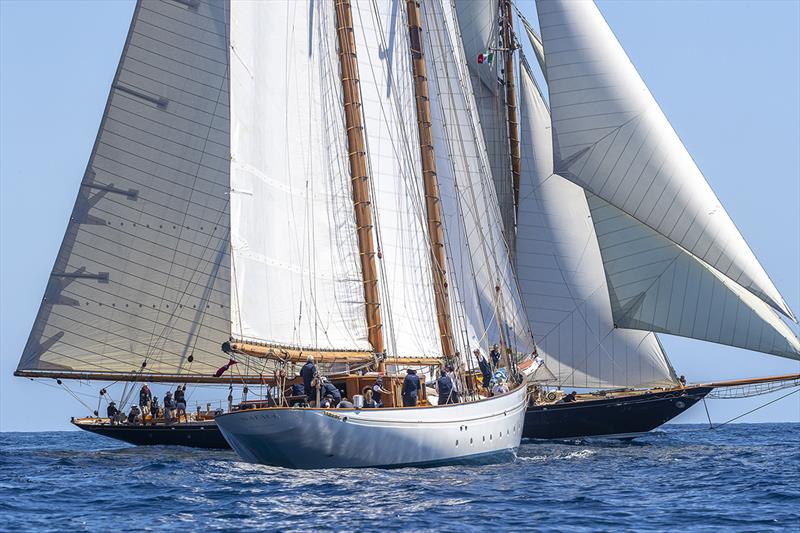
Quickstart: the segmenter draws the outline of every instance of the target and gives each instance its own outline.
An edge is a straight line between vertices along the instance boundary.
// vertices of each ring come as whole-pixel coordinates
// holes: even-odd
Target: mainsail
[[[99,131],[44,297],[18,367],[16,375],[122,379],[133,376],[150,379],[180,376],[181,382],[207,378],[229,359],[219,351],[220,340],[229,337],[229,290],[228,153],[228,15],[225,2],[138,2]],[[249,373],[245,364],[236,366],[238,373]]]
[[[555,171],[653,230],[790,318],[794,317],[722,206],[631,63],[592,1],[540,0],[537,7],[544,49],[553,125]]]
[[[234,340],[279,346],[320,350],[369,351],[363,294],[350,185],[337,51],[335,18],[332,3],[269,2],[233,2],[231,16],[231,232],[233,287],[231,294],[231,330]]]
[[[522,61],[520,81],[521,94],[522,172],[517,233],[517,272],[523,297],[539,351],[559,384],[587,388],[655,386],[672,386],[678,381],[653,332],[615,327],[601,255],[585,194],[581,188],[552,172],[553,162],[549,111],[526,62]]]

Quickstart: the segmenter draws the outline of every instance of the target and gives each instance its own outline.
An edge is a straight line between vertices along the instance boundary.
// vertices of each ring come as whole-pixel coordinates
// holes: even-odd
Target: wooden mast
[[[375,353],[384,353],[384,345],[378,287],[378,275],[374,242],[372,231],[373,227],[365,148],[364,131],[361,108],[358,67],[353,27],[350,0],[335,0],[335,4],[338,44],[342,83],[350,168],[360,259],[364,290],[368,337]]]
[[[427,72],[423,50],[421,21],[419,0],[407,0],[408,21],[413,73],[415,84],[415,94],[426,208],[428,233],[431,244],[431,259],[437,318],[443,355],[453,356],[455,351],[445,267],[446,261],[440,199],[432,134]]]
[[[519,203],[520,179],[520,153],[515,85],[513,58],[514,47],[513,36],[513,18],[511,0],[503,0],[503,44],[505,59],[505,79],[508,133],[510,147],[512,178],[515,214],[518,209]]]

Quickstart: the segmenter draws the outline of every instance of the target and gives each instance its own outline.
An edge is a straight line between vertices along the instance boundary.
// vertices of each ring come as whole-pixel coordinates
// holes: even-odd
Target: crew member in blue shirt
[[[315,390],[312,386],[312,381],[317,374],[317,370],[315,365],[313,356],[309,355],[305,364],[300,371],[300,375],[303,380],[305,394],[307,395],[308,401],[310,403],[316,402],[316,397]]]
[[[421,385],[419,378],[416,374],[416,371],[412,369],[407,369],[407,374],[404,379],[402,391],[403,407],[409,407],[416,406],[418,401],[418,396]]]
[[[323,397],[329,396],[332,397],[332,407],[336,407],[342,399],[341,393],[337,387],[328,381],[328,379],[323,377],[321,380],[320,395]]]
[[[454,400],[454,385],[452,379],[447,373],[443,372],[437,381],[437,385],[439,396],[439,405],[443,405],[447,404],[456,403]]]

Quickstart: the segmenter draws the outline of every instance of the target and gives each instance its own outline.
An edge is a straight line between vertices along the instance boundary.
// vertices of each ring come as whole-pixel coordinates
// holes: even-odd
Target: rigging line
[[[88,410],[90,414],[94,414],[94,410],[86,403],[76,394],[61,380],[57,380],[57,383],[65,390],[76,400],[84,406]]]
[[[709,429],[714,429],[713,423],[712,423],[705,396],[704,398],[703,396],[703,403],[707,417],[709,424]]]
[[[718,429],[718,428],[741,418],[756,411],[761,409],[787,397],[800,392],[800,387],[790,392],[768,402],[728,420],[715,426],[709,429]],[[704,402],[705,404],[705,397]],[[710,417],[709,420],[710,423]]]

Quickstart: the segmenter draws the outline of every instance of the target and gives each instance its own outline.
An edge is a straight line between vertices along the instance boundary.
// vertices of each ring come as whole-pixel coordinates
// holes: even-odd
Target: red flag
[[[228,363],[224,365],[217,370],[214,375],[216,377],[220,377],[233,365],[238,363],[233,359],[230,359]]]

